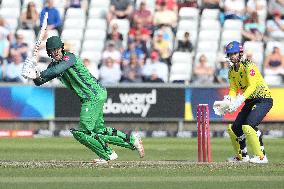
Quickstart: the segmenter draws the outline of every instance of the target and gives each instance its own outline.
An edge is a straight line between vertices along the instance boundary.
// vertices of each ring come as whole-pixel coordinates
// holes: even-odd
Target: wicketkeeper
[[[238,41],[232,41],[226,47],[226,54],[230,61],[229,77],[230,89],[229,94],[225,96],[223,101],[214,104],[215,113],[221,115],[228,112],[230,113],[235,112],[245,101],[245,104],[241,110],[233,124],[229,124],[228,131],[236,156],[227,159],[228,161],[233,162],[269,163],[265,153],[262,138],[262,134],[257,127],[272,107],[273,105],[273,101],[270,90],[264,80],[256,65],[250,60],[243,58],[243,47]],[[246,139],[251,148],[254,156],[250,160],[246,146]],[[243,94],[236,94],[241,90]]]
[[[133,150],[138,150],[140,157],[144,158],[144,149],[141,138],[136,135],[130,135],[115,129],[116,128],[105,127],[103,112],[103,106],[107,97],[107,93],[106,89],[97,79],[92,76],[79,57],[71,53],[64,50],[64,45],[59,37],[53,36],[48,38],[46,44],[46,49],[48,56],[52,58],[52,62],[48,65],[47,69],[41,72],[38,71],[35,58],[29,58],[27,59],[23,68],[22,75],[27,78],[33,79],[35,85],[39,86],[55,78],[57,78],[68,88],[74,92],[80,99],[81,103],[81,107],[79,128],[70,130],[74,137],[74,138],[97,154],[100,158],[93,160],[97,163],[107,163],[118,158],[117,154],[115,152],[108,144],[113,144]]]

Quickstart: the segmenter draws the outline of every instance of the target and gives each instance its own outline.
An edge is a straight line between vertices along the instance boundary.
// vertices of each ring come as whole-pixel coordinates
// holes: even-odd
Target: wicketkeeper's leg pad
[[[242,159],[242,155],[239,142],[238,143],[238,138],[235,134],[232,129],[232,124],[229,124],[227,131],[230,137],[231,141],[231,143],[237,156],[240,160]]]
[[[86,131],[82,131],[74,129],[70,129],[70,132],[73,134],[74,138],[91,150],[96,153],[99,157],[105,159],[105,160],[109,160],[110,159],[109,156],[112,152],[111,148],[109,147],[98,138],[98,136],[96,139],[96,136],[92,136],[91,134],[86,133]]]
[[[253,153],[253,154],[258,156],[263,157],[264,155],[261,149],[259,138],[256,131],[249,125],[243,125],[242,128],[243,131],[246,136],[248,142],[252,149]]]
[[[99,136],[104,140],[104,142],[115,145],[119,146],[133,150],[135,149],[134,144],[134,139],[132,135],[128,134],[125,133],[114,128],[107,127],[102,130],[98,132]]]

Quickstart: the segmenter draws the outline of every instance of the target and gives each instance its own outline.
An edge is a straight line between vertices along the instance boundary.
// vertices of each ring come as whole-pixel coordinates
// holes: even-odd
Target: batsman
[[[76,140],[97,154],[100,157],[94,160],[95,163],[107,163],[118,158],[118,156],[112,148],[107,144],[111,144],[127,148],[133,150],[137,150],[142,159],[144,156],[144,149],[141,138],[137,135],[127,134],[114,128],[106,127],[105,126],[103,114],[103,106],[107,97],[107,93],[106,89],[97,79],[92,76],[79,57],[72,53],[64,51],[64,45],[60,38],[56,36],[48,37],[46,44],[46,49],[48,56],[52,58],[52,60],[47,69],[41,72],[37,68],[35,58],[28,58],[25,62],[22,72],[22,75],[27,78],[33,79],[35,85],[39,86],[57,77],[64,85],[78,96],[81,102],[81,107],[79,128],[70,130]]]
[[[216,114],[220,115],[228,112],[230,113],[234,112],[245,102],[243,107],[237,116],[234,122],[228,126],[228,133],[230,137],[232,145],[235,151],[236,155],[227,159],[230,162],[240,162],[263,163],[269,163],[265,153],[262,138],[262,133],[257,127],[261,122],[273,106],[273,100],[271,96],[271,92],[264,80],[260,72],[254,63],[250,60],[243,58],[243,47],[238,41],[231,41],[226,47],[226,54],[230,61],[229,75],[228,73],[230,87],[229,94],[224,97],[223,104],[227,104],[227,107],[225,107],[214,109]],[[246,146],[246,139],[254,156],[250,159],[249,157]],[[222,104],[219,100],[218,105]],[[237,94],[240,90],[242,93]]]

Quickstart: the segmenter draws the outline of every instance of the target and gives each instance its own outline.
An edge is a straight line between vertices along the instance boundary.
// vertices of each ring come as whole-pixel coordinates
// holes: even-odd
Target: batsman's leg
[[[103,140],[107,143],[119,146],[133,150],[137,150],[140,156],[140,158],[143,158],[145,154],[144,153],[144,147],[142,141],[142,140],[139,136],[135,135],[127,134],[114,128],[106,127],[104,125],[104,121],[103,114],[102,112],[97,120],[96,125],[94,132],[98,133]]]
[[[104,145],[98,140],[94,138],[94,137],[87,133],[86,132],[74,129],[72,129],[70,130],[76,140],[90,149],[94,152],[101,158],[105,159],[106,160],[110,160],[111,149],[108,148],[108,146]]]
[[[95,123],[98,117],[98,116],[102,110],[103,104],[106,94],[100,96],[96,99],[91,101],[84,102],[82,105],[80,115],[80,120],[79,131],[84,131],[84,134],[88,136],[88,137],[83,138],[81,137],[75,137],[74,133],[73,136],[80,142],[89,148],[96,153],[99,157],[104,159],[107,160],[111,159],[115,159],[118,157],[117,156],[113,150],[104,142],[97,133],[93,132],[95,128]],[[84,142],[84,138],[88,139],[88,143]],[[100,151],[96,150],[97,148],[101,150]],[[88,144],[92,142],[92,145]],[[96,146],[96,148],[93,147]],[[104,152],[101,151],[104,150]]]
[[[134,142],[134,138],[132,135],[124,133],[124,132],[117,130],[114,128],[107,127],[102,130],[98,132],[104,141],[111,144],[119,146],[133,150],[135,150]]]

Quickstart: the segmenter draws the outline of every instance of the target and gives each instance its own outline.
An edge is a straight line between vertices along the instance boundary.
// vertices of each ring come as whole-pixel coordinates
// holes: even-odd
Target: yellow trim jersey
[[[229,70],[229,74],[228,72],[229,78],[230,88],[229,95],[233,97],[237,95],[238,90],[242,91],[244,96],[246,99],[265,98],[271,98],[271,92],[264,80],[260,72],[255,64],[251,61],[247,59],[240,62],[240,66],[238,70],[239,71],[235,71],[233,65]]]

